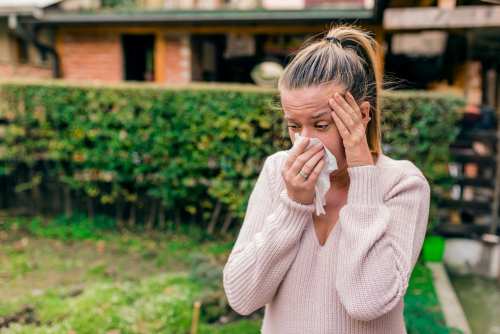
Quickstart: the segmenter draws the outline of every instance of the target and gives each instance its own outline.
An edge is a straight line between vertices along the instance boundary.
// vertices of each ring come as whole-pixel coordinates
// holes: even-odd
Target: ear
[[[368,124],[371,119],[370,114],[370,103],[366,101],[359,106],[359,107],[362,117],[362,122],[364,126],[365,130],[366,129]]]

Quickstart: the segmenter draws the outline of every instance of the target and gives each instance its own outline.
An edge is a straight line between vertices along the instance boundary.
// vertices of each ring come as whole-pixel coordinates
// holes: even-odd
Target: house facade
[[[285,1],[281,0],[245,1],[172,1],[145,1],[143,10],[131,13],[104,9],[88,1],[86,11],[79,7],[72,7],[66,0],[47,5],[39,15],[10,15],[3,22],[13,38],[24,40],[34,54],[44,55],[41,63],[52,66],[54,76],[74,81],[93,80],[116,82],[125,80],[146,81],[169,84],[177,84],[195,81],[252,82],[251,71],[257,64],[268,61],[285,66],[289,54],[298,50],[303,43],[326,30],[333,21],[356,22],[373,31],[378,30],[377,38],[382,38],[381,24],[377,22],[377,7],[375,2],[368,0],[301,0]]]

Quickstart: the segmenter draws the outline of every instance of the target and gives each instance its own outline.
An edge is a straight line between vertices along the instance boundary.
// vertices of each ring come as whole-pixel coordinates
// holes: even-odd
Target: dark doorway
[[[124,60],[125,80],[146,81],[154,81],[154,47],[155,35],[122,35],[122,40],[124,56]]]

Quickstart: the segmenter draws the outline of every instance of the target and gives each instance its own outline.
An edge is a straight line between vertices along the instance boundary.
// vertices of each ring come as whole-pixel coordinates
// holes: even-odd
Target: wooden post
[[[496,234],[497,229],[498,225],[499,214],[500,204],[500,162],[499,164],[500,154],[500,117],[498,117],[499,121],[497,132],[497,138],[499,138],[497,142],[496,166],[496,170],[494,190],[494,194],[492,208],[492,220],[489,231],[490,234]]]
[[[498,122],[497,125],[497,168],[495,178],[495,191],[494,198],[497,201],[493,201],[493,209],[497,211],[493,211],[493,217],[492,215],[491,220],[490,233],[493,229],[493,224],[495,224],[495,229],[494,231],[496,235],[498,220],[498,207],[500,204],[500,192],[499,188],[500,180],[499,182],[500,177],[498,172],[500,163],[498,160],[500,155],[500,94],[500,84],[496,86],[497,95],[496,108],[495,108]],[[500,268],[498,271],[498,286],[500,289]]]
[[[497,124],[497,145],[496,166],[495,185],[494,192],[492,221],[490,227],[490,234],[496,234],[498,226],[500,199],[500,139],[500,97],[498,93],[500,93],[500,85],[497,85],[496,89],[497,93],[497,96],[499,96],[499,100],[492,102],[495,103],[496,101],[496,115],[498,123]],[[500,289],[500,270],[499,269],[497,285]]]
[[[193,313],[193,317],[190,334],[196,334],[199,320],[199,315],[201,303],[200,301],[195,301],[194,306]]]

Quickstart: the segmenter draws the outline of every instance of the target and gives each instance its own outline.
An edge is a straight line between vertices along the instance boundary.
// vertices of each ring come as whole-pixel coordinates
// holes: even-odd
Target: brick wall
[[[120,81],[124,80],[123,65],[124,62],[120,34],[71,34],[67,33],[62,36],[61,55],[61,60],[63,73],[63,77],[68,80],[87,80]],[[167,36],[163,38],[164,46],[164,82],[170,84],[187,83],[191,81],[191,51],[189,35],[181,35],[177,36]]]
[[[41,79],[48,79],[53,78],[54,74],[52,67],[27,64],[17,64],[0,62],[0,79],[20,78]]]
[[[189,41],[189,36],[185,36],[165,37],[165,77],[165,83],[187,83],[191,81],[191,49]]]
[[[110,81],[114,82],[123,80],[123,57],[122,52],[121,39],[119,34],[66,34],[62,36],[62,63],[63,77],[68,80],[95,80]]]

